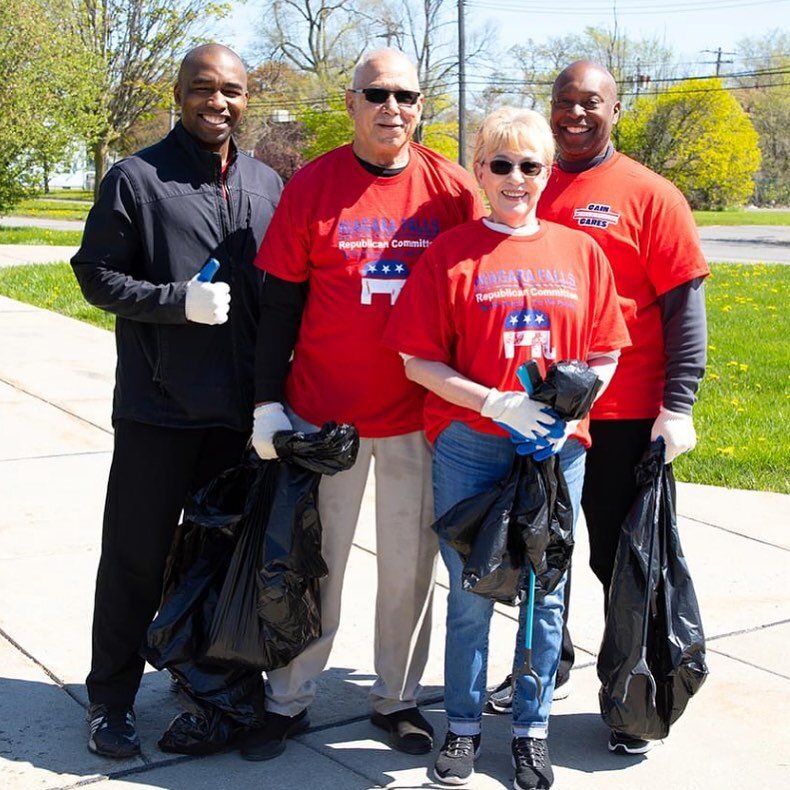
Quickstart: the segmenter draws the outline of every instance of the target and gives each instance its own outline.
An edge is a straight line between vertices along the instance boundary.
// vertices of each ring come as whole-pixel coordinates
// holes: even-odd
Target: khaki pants
[[[375,457],[376,491],[377,590],[374,655],[377,677],[370,694],[373,709],[384,714],[415,706],[428,654],[437,539],[430,526],[433,520],[430,450],[421,431],[400,436],[361,440],[358,458],[353,468],[322,480],[319,489],[319,511],[323,528],[322,552],[330,573],[321,581],[322,636],[284,668],[268,672],[266,710],[292,717],[310,705],[316,693],[315,679],[326,666],[339,623],[343,580],[371,462]],[[295,428],[311,430],[310,426],[292,414]]]

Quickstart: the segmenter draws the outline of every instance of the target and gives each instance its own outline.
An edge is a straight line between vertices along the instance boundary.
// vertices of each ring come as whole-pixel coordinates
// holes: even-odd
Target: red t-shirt
[[[551,362],[566,359],[587,359],[590,353],[612,351],[630,343],[607,260],[597,245],[586,235],[543,220],[537,233],[530,236],[507,235],[487,228],[482,221],[471,222],[444,233],[427,251],[400,298],[384,336],[384,343],[402,352],[433,361],[441,361],[477,383],[502,390],[523,391],[515,371],[525,360],[536,359],[543,375]],[[475,411],[449,403],[429,391],[425,404],[425,429],[430,442],[452,421],[462,421],[477,431],[507,436],[507,432]],[[588,447],[590,442],[586,419],[574,434]]]
[[[690,280],[709,275],[709,268],[700,248],[698,233],[689,207],[682,193],[666,179],[620,153],[616,153],[607,162],[580,173],[567,173],[555,167],[538,204],[537,216],[586,232],[597,241],[609,260],[626,316],[632,346],[623,351],[612,382],[593,407],[593,419],[639,419],[656,417],[663,400],[665,358],[660,309],[657,297]]]
[[[406,379],[399,355],[379,342],[395,301],[418,260],[439,233],[484,213],[477,187],[467,171],[422,145],[411,144],[409,165],[396,176],[376,177],[363,168],[348,145],[334,150],[306,165],[287,183],[254,264],[280,278],[291,282],[309,281],[308,293],[285,391],[286,400],[300,417],[319,425],[328,420],[354,423],[363,437],[395,436],[421,429],[424,389]]]

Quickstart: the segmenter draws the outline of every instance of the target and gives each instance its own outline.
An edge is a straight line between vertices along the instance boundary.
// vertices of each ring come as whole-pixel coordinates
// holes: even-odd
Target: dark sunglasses
[[[396,90],[392,91],[381,88],[366,88],[362,89],[349,89],[349,92],[363,94],[366,100],[371,103],[378,104],[383,104],[388,100],[390,96],[394,96],[397,104],[412,106],[416,104],[421,94],[419,91],[403,90]]]
[[[509,175],[517,166],[524,176],[531,178],[537,177],[544,168],[549,166],[534,161],[524,160],[518,163],[513,163],[508,160],[502,159],[493,159],[488,162],[489,169],[493,174],[501,176]]]

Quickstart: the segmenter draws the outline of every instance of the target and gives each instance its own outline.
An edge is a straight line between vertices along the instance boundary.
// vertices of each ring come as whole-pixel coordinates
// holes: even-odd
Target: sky
[[[613,8],[616,7],[618,28],[632,38],[659,38],[673,49],[681,62],[715,61],[716,55],[701,51],[721,48],[725,52],[734,50],[737,42],[744,37],[760,36],[777,27],[790,32],[790,0],[648,0],[566,0],[562,4],[545,0],[466,0],[466,25],[468,33],[490,21],[497,30],[497,44],[504,50],[529,38],[540,41],[556,36],[580,32],[587,26],[611,26],[614,20]],[[261,0],[232,0],[233,12],[218,31],[224,41],[235,48],[252,64],[257,63],[254,47]],[[455,17],[456,0],[448,0],[449,18]]]

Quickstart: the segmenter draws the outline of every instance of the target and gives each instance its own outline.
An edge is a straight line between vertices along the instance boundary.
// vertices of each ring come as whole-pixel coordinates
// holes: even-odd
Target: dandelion
[[[722,312],[728,313],[729,312],[732,310],[732,306],[728,304],[722,307]]]
[[[720,447],[716,449],[717,453],[723,456],[729,457],[734,456],[735,452],[734,446],[729,446],[727,447]]]

